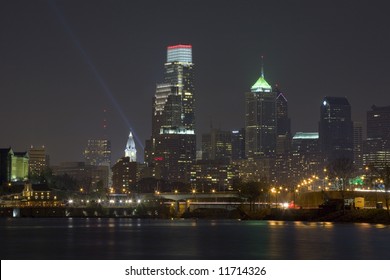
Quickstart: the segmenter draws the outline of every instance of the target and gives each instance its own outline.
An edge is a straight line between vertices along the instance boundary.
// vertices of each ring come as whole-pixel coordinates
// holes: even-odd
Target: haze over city
[[[122,156],[130,127],[143,145],[151,134],[152,99],[157,83],[161,82],[167,46],[181,43],[192,45],[195,68],[196,120],[197,135],[208,131],[211,123],[215,127],[230,130],[244,127],[244,95],[258,78],[261,70],[261,56],[264,56],[265,77],[270,84],[277,84],[288,99],[293,131],[318,131],[319,110],[323,96],[346,96],[351,104],[353,121],[365,122],[366,113],[372,105],[389,105],[387,83],[390,40],[386,33],[389,22],[384,1],[357,1],[349,2],[329,1],[188,1],[3,1],[0,10],[0,60],[1,126],[3,130],[0,147],[11,147],[17,151],[27,150],[30,145],[45,145],[53,163],[80,160],[88,139],[106,136],[112,143],[112,161]],[[141,148],[137,143],[140,156]]]

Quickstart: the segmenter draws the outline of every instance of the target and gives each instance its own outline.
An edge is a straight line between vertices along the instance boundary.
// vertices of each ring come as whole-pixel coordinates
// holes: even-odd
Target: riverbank
[[[326,211],[322,209],[263,209],[255,211],[242,211],[238,209],[236,210],[228,211],[221,209],[217,212],[210,209],[197,209],[197,211],[190,212],[182,214],[184,218],[211,219],[223,218],[228,219],[257,220],[269,220],[292,221],[323,222],[363,223],[371,223],[390,224],[390,217],[386,210],[382,209],[366,209],[338,211]]]
[[[292,221],[321,222],[363,223],[390,224],[390,218],[388,212],[384,209],[360,209],[331,211],[323,209],[281,209],[271,208],[252,210],[238,208],[231,210],[220,208],[200,208],[177,215],[160,208],[146,208],[142,210],[135,208],[99,208],[76,208],[54,207],[24,207],[22,208],[0,208],[0,217],[9,218],[59,218],[63,217],[84,218],[135,218],[158,219],[185,218],[183,219],[229,219],[252,220],[269,220]]]

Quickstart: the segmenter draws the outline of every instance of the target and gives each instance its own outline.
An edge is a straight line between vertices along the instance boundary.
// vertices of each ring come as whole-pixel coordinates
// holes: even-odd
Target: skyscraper
[[[104,189],[111,185],[111,177],[110,173],[111,159],[111,142],[106,139],[90,139],[84,152],[85,164],[84,171],[80,174],[84,174],[85,178],[90,178],[90,182],[86,183],[81,180],[87,189],[92,190]]]
[[[370,111],[367,112],[367,138],[364,142],[363,155],[363,161],[364,165],[372,165],[379,169],[383,168],[383,166],[389,163],[390,159],[390,106],[377,106],[373,105]]]
[[[266,156],[274,155],[276,147],[277,126],[276,113],[276,94],[272,89],[272,88],[264,78],[264,72],[262,66],[261,76],[251,88],[251,91],[245,94],[245,113],[246,111],[245,120],[245,146],[246,156],[248,159]]]
[[[319,136],[321,151],[328,163],[338,158],[347,158],[353,161],[353,123],[351,119],[351,105],[345,97],[325,97],[322,102],[320,109]]]
[[[373,105],[370,111],[367,111],[367,138],[373,138],[390,139],[390,106],[384,106],[382,107]]]
[[[277,123],[277,135],[291,135],[291,120],[288,115],[288,103],[287,99],[284,94],[280,91],[278,87],[276,86],[275,90],[276,94],[276,101]]]
[[[145,155],[145,159],[149,167],[160,169],[153,174],[161,174],[161,179],[176,181],[188,182],[190,178],[190,169],[191,165],[196,159],[195,114],[194,80],[193,76],[194,72],[194,66],[192,62],[192,45],[175,45],[167,47],[167,61],[164,66],[164,78],[163,83],[157,84],[156,91],[153,101],[152,130],[152,138],[146,142]]]
[[[203,160],[207,160],[222,161],[230,162],[232,158],[232,135],[231,131],[223,131],[212,127],[210,133],[204,134],[202,136],[202,148],[204,151],[202,157]]]
[[[363,126],[361,122],[353,122],[353,144],[354,162],[356,169],[361,171],[363,168]]]
[[[287,99],[284,94],[283,94],[276,85],[275,89],[276,97],[276,104],[277,132],[276,149],[276,153],[280,159],[282,163],[286,162],[286,158],[291,146],[291,120],[288,115],[288,103]]]
[[[291,156],[291,162],[290,177],[294,183],[298,183],[304,178],[310,177],[314,174],[319,174],[323,169],[323,158],[320,152],[319,137],[319,132],[297,132],[292,139]]]
[[[242,128],[239,130],[233,130],[232,133],[232,160],[238,160],[245,159],[245,130],[246,129]]]
[[[194,112],[195,108],[194,89],[194,66],[192,62],[192,45],[176,45],[167,47],[167,61],[164,66],[164,79],[163,83],[157,84],[153,107],[153,134],[160,134],[160,128],[177,128],[191,130],[195,130],[195,117]]]
[[[188,130],[195,130],[195,116],[194,112],[195,110],[194,87],[194,75],[192,59],[192,45],[177,45],[168,47],[167,54],[168,59],[165,65],[165,83],[169,83],[172,85],[176,85],[178,89],[178,94],[181,98],[181,119],[182,121],[181,126]]]
[[[110,166],[111,162],[111,144],[109,140],[105,139],[89,139],[88,142],[84,152],[85,161],[87,165],[100,166]]]

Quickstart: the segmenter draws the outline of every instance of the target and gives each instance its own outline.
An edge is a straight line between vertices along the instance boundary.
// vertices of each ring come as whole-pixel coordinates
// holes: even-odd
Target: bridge
[[[228,200],[233,198],[235,199],[240,198],[240,196],[238,192],[212,192],[208,193],[200,192],[191,192],[187,193],[175,192],[165,192],[161,193],[156,191],[155,196],[155,197],[176,201],[198,200],[219,200],[228,199]]]

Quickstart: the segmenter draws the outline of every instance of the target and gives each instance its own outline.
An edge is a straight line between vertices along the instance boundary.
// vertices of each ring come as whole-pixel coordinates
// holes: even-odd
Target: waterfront
[[[160,220],[138,219],[90,218],[29,218],[13,219],[0,219],[1,259],[108,259],[182,259],[261,259],[270,260],[287,259],[307,260],[314,259],[322,260],[331,259],[390,259],[389,226],[378,224],[349,224],[322,222],[211,220]]]

